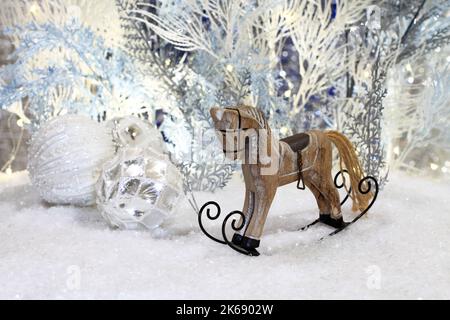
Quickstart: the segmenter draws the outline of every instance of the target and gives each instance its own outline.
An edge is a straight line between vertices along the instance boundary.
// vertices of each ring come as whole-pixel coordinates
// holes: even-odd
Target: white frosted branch
[[[339,78],[346,74],[352,66],[350,47],[345,44],[338,45],[340,37],[349,25],[358,21],[364,16],[365,10],[372,2],[368,0],[352,0],[350,1],[336,1],[336,17],[331,20],[332,12],[331,2],[326,2],[326,5],[322,5],[320,1],[302,1],[298,3],[296,23],[291,29],[290,34],[295,48],[299,56],[299,70],[302,80],[296,92],[293,93],[294,108],[293,113],[299,112],[301,109],[300,101],[303,105],[312,94],[318,93],[326,88]]]

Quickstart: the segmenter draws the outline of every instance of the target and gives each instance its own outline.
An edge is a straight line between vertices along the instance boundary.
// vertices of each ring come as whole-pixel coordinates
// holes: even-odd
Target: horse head
[[[261,130],[269,130],[266,119],[261,111],[253,107],[242,105],[241,106],[225,108],[225,109],[214,107],[209,110],[214,123],[218,138],[222,145],[223,151],[227,158],[234,160],[240,159],[248,163],[256,163],[257,159],[258,146],[261,135]]]

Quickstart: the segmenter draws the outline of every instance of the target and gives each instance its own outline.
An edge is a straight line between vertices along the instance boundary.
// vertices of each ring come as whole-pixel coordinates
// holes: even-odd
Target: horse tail
[[[369,202],[373,196],[371,192],[364,194],[359,191],[359,183],[365,176],[354,147],[348,138],[339,132],[335,131],[325,131],[326,137],[335,145],[338,150],[340,158],[340,167],[341,171],[344,170],[344,165],[350,177],[350,183],[351,189],[350,196],[353,202],[353,210],[355,211],[359,209],[361,211],[367,208]]]

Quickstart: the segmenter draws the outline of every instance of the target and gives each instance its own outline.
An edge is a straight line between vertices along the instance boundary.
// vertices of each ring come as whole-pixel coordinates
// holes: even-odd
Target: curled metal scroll
[[[335,230],[328,235],[330,236],[335,235],[357,221],[358,220],[368,212],[375,202],[377,198],[379,191],[379,185],[377,179],[372,176],[367,176],[360,180],[360,181],[358,185],[358,191],[362,194],[368,194],[369,192],[373,192],[373,196],[370,202],[366,208],[350,222],[343,228]],[[374,187],[374,192],[372,189],[372,182]],[[323,239],[325,238],[321,238],[321,240]]]
[[[200,228],[205,235],[212,240],[219,243],[228,245],[230,247],[234,250],[242,254],[251,255],[248,251],[244,249],[233,244],[228,238],[226,234],[226,229],[228,222],[232,216],[238,215],[240,217],[232,220],[231,225],[232,230],[237,232],[241,230],[245,225],[246,218],[244,214],[240,211],[236,210],[231,212],[227,215],[223,221],[221,231],[223,239],[220,239],[210,234],[205,228],[202,220],[206,211],[206,217],[210,220],[217,220],[221,214],[221,210],[220,206],[217,202],[213,201],[207,201],[200,209],[198,215],[198,221]],[[211,207],[214,207],[215,213],[211,215]],[[239,218],[241,222],[237,225]]]
[[[344,170],[339,171],[335,176],[334,179],[334,184],[337,189],[341,189],[345,187],[346,180],[345,175],[348,175],[348,171],[344,169]],[[348,199],[350,195],[352,188],[351,190],[351,186],[349,186],[346,190],[346,194],[340,204],[342,206]],[[340,185],[338,182],[338,178],[341,177],[342,177],[342,182]]]
[[[204,228],[202,220],[204,211],[206,210],[206,215],[209,220],[214,220],[218,219],[221,213],[221,209],[218,203],[214,201],[209,201],[204,204],[200,209],[198,215],[198,222],[200,227],[202,231],[206,236],[214,241],[215,241],[222,244],[227,244],[227,242],[223,240],[221,240],[213,236]],[[211,215],[211,210],[208,206],[214,206],[216,210],[216,214],[215,215]]]

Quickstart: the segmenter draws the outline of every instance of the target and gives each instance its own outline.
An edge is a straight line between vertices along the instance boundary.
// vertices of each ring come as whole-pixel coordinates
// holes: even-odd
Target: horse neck
[[[262,152],[259,149],[260,149],[263,141],[265,141],[265,149],[264,154],[265,156],[269,156],[271,157],[273,161],[278,161],[279,153],[279,140],[273,135],[271,130],[269,126],[267,125],[266,124],[266,128],[259,128],[264,130],[258,130],[258,153]],[[265,135],[265,137],[261,137],[261,133]],[[273,150],[272,148],[273,145]]]
[[[276,143],[274,144],[278,145],[279,141],[272,133],[271,129],[268,124],[267,126],[266,124],[266,128],[262,128],[263,130],[259,132],[265,132],[268,144],[269,143]]]

